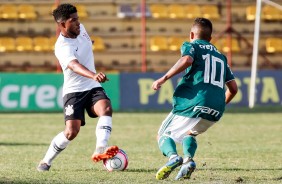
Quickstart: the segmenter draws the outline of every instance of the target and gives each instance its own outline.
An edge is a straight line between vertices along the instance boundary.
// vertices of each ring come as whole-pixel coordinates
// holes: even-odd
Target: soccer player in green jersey
[[[160,127],[158,133],[158,144],[161,151],[169,160],[164,166],[159,169],[156,175],[156,179],[161,180],[167,178],[173,170],[179,166],[182,166],[175,179],[189,179],[192,173],[195,169],[196,165],[193,159],[197,148],[196,136],[204,132],[221,118],[225,109],[225,105],[231,101],[236,94],[238,89],[232,72],[227,63],[227,59],[223,54],[219,52],[215,46],[210,43],[212,31],[212,24],[210,20],[203,18],[196,18],[190,32],[190,42],[184,42],[181,48],[181,57],[171,69],[162,77],[152,83],[152,88],[156,90],[160,89],[162,85],[169,79],[179,73],[185,70],[185,74],[177,86],[173,95],[173,108]],[[179,156],[176,149],[176,143],[182,144],[184,157]],[[225,90],[225,84],[227,87]]]

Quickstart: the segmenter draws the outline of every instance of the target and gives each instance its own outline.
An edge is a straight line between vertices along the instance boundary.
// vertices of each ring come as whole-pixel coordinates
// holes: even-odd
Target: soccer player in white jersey
[[[167,178],[174,169],[181,165],[181,168],[175,179],[189,179],[192,173],[195,169],[196,165],[193,159],[197,148],[196,136],[204,132],[221,118],[226,104],[230,102],[236,94],[238,89],[232,72],[227,63],[226,57],[221,53],[210,43],[212,31],[212,24],[209,19],[201,18],[196,18],[190,32],[190,42],[184,42],[181,48],[181,57],[176,63],[165,75],[154,82],[151,87],[157,91],[168,79],[185,70],[185,74],[175,89],[173,96],[173,108],[171,112],[163,122],[158,132],[158,144],[161,151],[169,160],[164,166],[159,169],[156,175],[156,179],[161,180]],[[176,143],[182,143],[184,159],[178,155],[176,148]],[[227,90],[225,88],[226,84]]]
[[[40,162],[37,168],[38,171],[47,171],[50,169],[52,162],[59,153],[66,148],[69,143],[77,136],[80,130],[80,127],[85,125],[85,109],[91,118],[100,117],[96,126],[96,148],[92,156],[92,160],[95,162],[116,156],[119,148],[116,146],[108,146],[108,142],[112,128],[112,109],[110,100],[100,84],[108,80],[107,76],[101,72],[97,73],[94,64],[94,58],[92,50],[92,41],[88,35],[84,27],[79,21],[76,7],[70,4],[60,4],[53,12],[53,16],[61,31],[59,36],[55,45],[55,54],[59,61],[64,75],[63,94],[65,125],[65,129],[54,137],[44,157]]]

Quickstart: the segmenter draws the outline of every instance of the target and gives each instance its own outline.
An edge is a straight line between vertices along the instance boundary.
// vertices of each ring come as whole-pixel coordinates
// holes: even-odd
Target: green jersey
[[[190,43],[188,42],[184,42],[181,48],[181,56],[189,56],[193,58],[193,62],[191,66],[186,69],[185,74],[177,86],[174,93],[173,98],[173,108],[172,113],[183,116],[192,118],[201,117],[208,120],[213,121],[218,121],[221,117],[225,109],[225,83],[229,81],[234,80],[234,76],[227,63],[226,57],[217,50],[215,46],[204,40],[196,40]]]

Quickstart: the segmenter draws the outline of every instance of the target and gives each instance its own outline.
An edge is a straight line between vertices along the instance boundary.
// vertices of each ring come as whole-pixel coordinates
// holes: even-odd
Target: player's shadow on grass
[[[199,168],[196,170],[210,170],[217,171],[215,170],[220,171],[269,171],[282,170],[282,168],[256,168],[250,169],[234,168]]]
[[[157,172],[158,169],[126,169],[125,172],[138,172],[136,173],[144,172],[147,173],[145,172],[149,173],[153,172]]]
[[[274,170],[272,171],[278,170],[282,170],[282,168],[258,168],[250,169],[234,168],[197,168],[198,171],[203,171],[207,170],[216,171],[269,171]],[[132,169],[130,168],[123,171],[124,172],[134,172],[138,173],[142,172],[146,173],[157,172],[158,170],[158,168],[152,169]],[[90,169],[88,170],[92,170],[94,169]],[[77,170],[80,171],[82,170]],[[1,142],[0,144],[1,146]]]
[[[272,171],[278,170],[282,170],[282,168],[261,168],[249,169],[233,168],[226,169],[222,168],[208,168],[206,169],[202,168],[198,168],[200,169],[196,169],[202,171],[206,170],[210,170],[215,171],[215,170],[222,171],[261,171],[265,170],[264,171],[268,170],[269,171],[274,170]],[[155,169],[126,169],[125,172],[149,172],[147,173],[151,172],[155,172],[159,169],[157,168]]]
[[[138,173],[142,173],[140,172],[145,173],[154,173],[158,171],[158,169],[127,169],[129,168],[125,169],[125,170],[121,172],[125,172]],[[97,171],[101,172],[99,171],[104,171],[104,168],[103,170],[95,168],[90,168],[92,169],[77,169],[74,171],[88,171],[86,172],[90,171],[99,172]]]
[[[45,146],[50,144],[42,143],[27,143],[23,142],[19,143],[20,142],[0,142],[0,146]]]
[[[123,171],[121,172],[133,172],[140,173],[141,172],[146,173],[157,172],[158,169],[157,168],[155,169],[133,169],[129,168],[128,170],[128,168]],[[83,170],[84,171],[91,171],[93,170],[98,171],[102,171],[99,169],[87,169]],[[81,169],[77,169],[79,170],[75,170],[78,171],[82,171]]]

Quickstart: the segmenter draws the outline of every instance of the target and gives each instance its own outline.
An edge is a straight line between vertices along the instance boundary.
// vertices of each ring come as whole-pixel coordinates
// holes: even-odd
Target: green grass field
[[[230,111],[224,115],[221,121],[202,135],[198,136],[198,148],[195,158],[197,169],[189,181],[173,181],[177,171],[173,172],[169,178],[163,181],[156,181],[155,176],[156,171],[168,160],[157,149],[156,134],[161,121],[166,117],[167,113],[114,113],[114,119],[113,130],[110,143],[115,144],[127,152],[129,159],[129,165],[127,170],[123,172],[107,172],[103,167],[102,163],[92,163],[90,158],[95,146],[95,126],[98,119],[87,119],[87,125],[82,127],[78,136],[55,160],[49,172],[39,173],[36,169],[37,164],[43,157],[53,137],[64,128],[63,113],[39,114],[0,114],[0,183],[67,183],[71,184],[108,183],[122,184],[127,183],[133,184],[138,183],[146,184],[153,183],[212,183],[216,184],[227,183],[282,183],[282,115],[278,112],[267,113],[243,112],[232,113]],[[179,153],[182,153],[181,149],[178,144]]]

